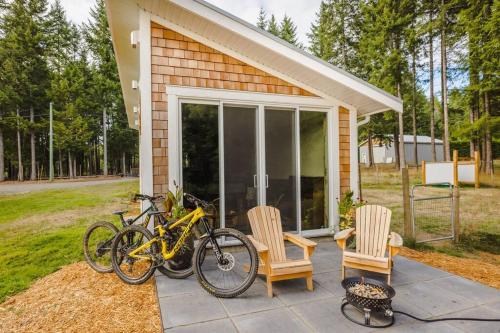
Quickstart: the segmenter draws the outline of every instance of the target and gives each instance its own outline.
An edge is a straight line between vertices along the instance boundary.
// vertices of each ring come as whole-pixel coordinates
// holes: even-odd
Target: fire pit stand
[[[395,294],[394,288],[382,282],[372,279],[360,277],[354,277],[352,278],[347,278],[342,281],[342,287],[346,290],[346,294],[341,306],[341,312],[346,318],[355,323],[366,327],[377,328],[383,328],[388,327],[394,324],[395,320],[392,309],[391,303],[391,299]],[[349,304],[363,314],[364,321],[357,320],[344,310]],[[372,324],[371,320],[373,314],[378,314],[387,319],[381,324]]]

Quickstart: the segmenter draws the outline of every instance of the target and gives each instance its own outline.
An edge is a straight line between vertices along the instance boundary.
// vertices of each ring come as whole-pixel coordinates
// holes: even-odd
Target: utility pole
[[[53,156],[53,104],[54,103],[50,102],[49,113],[49,181],[53,181],[54,177]]]
[[[22,162],[22,158],[21,139],[20,129],[19,116],[20,118],[19,112],[19,108],[16,109],[17,123],[17,138],[18,158],[18,180],[20,181],[24,181],[24,167]]]
[[[107,119],[106,110],[104,107],[103,112],[103,152],[104,156],[103,167],[103,175],[106,176],[108,175],[107,156],[107,129],[106,127],[107,123]]]

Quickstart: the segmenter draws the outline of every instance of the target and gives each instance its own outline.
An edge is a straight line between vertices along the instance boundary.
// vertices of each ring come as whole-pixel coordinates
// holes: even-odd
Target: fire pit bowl
[[[343,315],[348,319],[360,325],[370,327],[378,328],[391,326],[394,322],[394,318],[391,305],[392,299],[395,295],[395,290],[386,283],[373,279],[361,277],[345,278],[341,283],[343,288],[347,291],[341,308]],[[345,312],[345,307],[349,304],[353,306],[360,311],[364,313],[364,322],[359,321],[354,319]],[[380,325],[371,325],[371,317],[372,313],[379,313],[389,319],[389,323],[384,323]]]

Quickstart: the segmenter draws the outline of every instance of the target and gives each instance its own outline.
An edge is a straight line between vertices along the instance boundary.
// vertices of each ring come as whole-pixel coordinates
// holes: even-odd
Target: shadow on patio
[[[268,299],[264,280],[258,276],[251,288],[244,294],[234,299],[218,299],[206,293],[198,284],[195,276],[182,280],[173,280],[163,276],[156,276],[157,288],[164,329],[169,332],[259,332],[287,333],[298,332],[362,332],[381,331],[359,326],[347,320],[340,311],[341,302],[345,292],[340,283],[340,272],[341,252],[333,241],[323,240],[319,244],[312,258],[314,266],[314,292],[307,291],[304,279],[284,281],[273,284],[275,297]],[[394,258],[395,265],[393,272],[392,285],[396,291],[392,308],[425,318],[433,318],[442,316],[500,318],[500,291],[423,264],[399,256]],[[422,323],[397,313],[395,325],[385,330],[392,332],[500,332],[497,322],[452,322]],[[287,256],[294,258],[302,257],[302,249],[286,246]],[[347,269],[347,276],[361,275],[359,271]]]

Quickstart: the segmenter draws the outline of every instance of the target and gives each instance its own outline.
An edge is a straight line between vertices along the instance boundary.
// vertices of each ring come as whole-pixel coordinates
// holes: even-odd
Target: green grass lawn
[[[477,189],[470,185],[460,185],[460,210],[461,242],[457,244],[426,243],[425,247],[460,256],[479,250],[500,254],[500,205],[496,204],[500,195],[500,161],[495,161],[496,174],[492,177],[481,175],[481,188]],[[378,166],[370,169],[361,168],[362,188],[363,199],[370,204],[379,204],[387,207],[392,210],[392,229],[397,232],[403,234],[403,219],[401,174],[391,166]],[[418,208],[425,202],[420,202],[416,208],[420,219],[419,228],[431,236],[443,236],[451,231],[446,216],[450,214],[449,207],[445,207],[434,201],[435,207],[426,207]],[[420,169],[410,168],[410,185],[420,184]],[[447,189],[433,189],[435,196],[439,192],[441,196]],[[430,191],[428,188],[423,191]]]
[[[63,189],[35,192],[27,194],[0,196],[0,237],[1,241],[0,252],[0,303],[4,301],[6,297],[25,289],[36,279],[51,273],[63,266],[73,262],[83,260],[82,239],[86,227],[98,220],[117,220],[111,214],[112,210],[127,207],[129,195],[138,191],[138,181],[124,182],[68,189]]]

